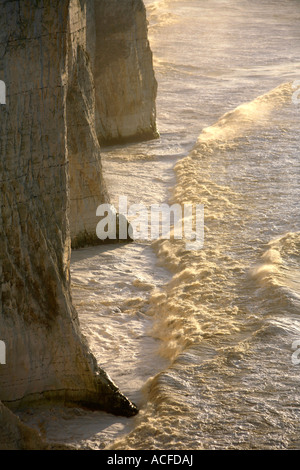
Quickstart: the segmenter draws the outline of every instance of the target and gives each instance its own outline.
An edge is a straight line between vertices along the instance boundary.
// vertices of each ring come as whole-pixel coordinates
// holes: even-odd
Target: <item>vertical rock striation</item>
[[[137,413],[136,406],[129,401],[97,364],[81,334],[76,310],[72,304],[70,288],[70,261],[71,239],[93,236],[96,225],[96,206],[108,200],[102,175],[99,142],[134,137],[153,137],[156,131],[154,102],[156,89],[151,56],[146,34],[145,8],[140,0],[95,0],[95,4],[90,0],[1,0],[0,5],[0,73],[7,86],[7,102],[0,106],[0,261],[1,298],[0,305],[0,339],[6,342],[7,364],[0,366],[0,429],[0,447],[7,448],[17,446],[31,448],[33,443],[26,430],[9,410],[34,400],[53,400],[80,404],[122,415],[131,416]],[[86,28],[87,18],[97,20]]]

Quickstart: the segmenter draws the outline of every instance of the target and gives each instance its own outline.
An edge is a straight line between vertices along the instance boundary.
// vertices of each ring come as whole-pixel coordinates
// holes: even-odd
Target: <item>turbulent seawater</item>
[[[279,1],[265,0],[146,0],[150,39],[158,83],[157,116],[160,140],[103,150],[103,166],[113,202],[117,204],[119,194],[128,196],[129,203],[138,202],[147,205],[166,202],[204,204],[205,232],[204,247],[197,251],[187,251],[182,240],[162,240],[89,248],[75,251],[72,256],[72,290],[83,330],[100,365],[104,367],[121,388],[141,409],[138,416],[130,420],[110,417],[104,413],[89,413],[78,410],[76,419],[65,412],[47,425],[48,437],[77,443],[84,448],[137,449],[300,449],[300,366],[292,360],[294,341],[300,339],[300,220],[299,216],[300,176],[299,143],[300,105],[293,101],[293,82],[300,79],[300,2],[296,0]]]

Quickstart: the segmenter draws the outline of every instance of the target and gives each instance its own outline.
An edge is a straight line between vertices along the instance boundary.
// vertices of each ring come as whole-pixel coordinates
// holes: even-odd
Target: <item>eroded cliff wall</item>
[[[85,28],[91,2],[83,0],[0,1],[0,71],[7,86],[7,103],[0,106],[0,230],[1,290],[0,313],[0,339],[5,341],[7,350],[7,364],[0,366],[0,400],[11,409],[32,400],[63,400],[130,416],[137,412],[136,408],[118,389],[106,374],[98,367],[81,334],[76,310],[72,304],[70,288],[70,261],[71,233],[75,236],[95,229],[95,211],[98,204],[108,199],[102,175],[99,148],[95,125],[95,101],[93,71],[89,53],[94,47],[86,42],[91,33]],[[10,415],[1,408],[0,428],[7,428],[7,419]],[[0,433],[9,448],[10,444],[7,434]],[[17,434],[24,428],[10,424]],[[138,1],[125,2],[138,5],[138,12],[142,10]],[[113,21],[110,14],[107,21]]]

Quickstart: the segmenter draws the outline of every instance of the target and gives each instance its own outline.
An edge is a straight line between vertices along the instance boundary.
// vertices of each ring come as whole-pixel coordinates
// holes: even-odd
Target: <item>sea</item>
[[[198,204],[204,206],[204,244],[200,249],[187,250],[184,240],[163,238],[85,248],[73,251],[71,266],[72,293],[83,331],[98,362],[127,396],[139,406],[139,415],[129,419],[81,409],[46,412],[39,420],[48,439],[72,444],[83,449],[147,450],[300,449],[300,107],[300,28],[300,0],[146,0],[149,36],[158,88],[157,103],[157,124],[160,136],[156,140],[102,149],[103,170],[112,202],[117,208],[119,196],[127,196],[129,204]]]

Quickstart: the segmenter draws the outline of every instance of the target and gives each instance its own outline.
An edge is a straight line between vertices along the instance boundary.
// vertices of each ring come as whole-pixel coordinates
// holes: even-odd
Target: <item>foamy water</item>
[[[83,330],[98,361],[122,389],[140,408],[139,416],[131,419],[118,418],[102,413],[54,411],[43,418],[43,428],[50,439],[74,443],[84,448],[137,449],[272,449],[299,448],[299,367],[291,362],[293,340],[300,339],[300,277],[299,197],[300,193],[299,132],[300,108],[293,104],[291,83],[300,77],[300,1],[192,0],[146,0],[150,38],[159,90],[157,104],[159,140],[103,150],[103,168],[113,203],[117,204],[119,195],[127,195],[129,203],[140,202],[146,205],[165,202],[205,204],[205,241],[203,250],[187,251],[183,240],[162,240],[82,249],[72,253],[72,290]]]
[[[157,241],[153,246],[161,263],[174,274],[162,293],[151,296],[150,303],[154,321],[153,335],[161,341],[160,354],[170,360],[172,365],[149,381],[148,403],[138,418],[136,427],[125,439],[117,440],[111,448],[217,449],[226,448],[299,448],[299,417],[298,368],[291,363],[292,341],[299,337],[299,150],[299,110],[293,105],[291,84],[299,72],[298,35],[300,4],[294,2],[234,2],[165,2],[148,2],[153,21],[152,42],[162,98],[159,102],[163,117],[183,140],[198,133],[186,156],[178,160],[174,169],[177,178],[169,201],[201,203],[205,206],[205,248],[198,252],[188,252],[181,241]]]

